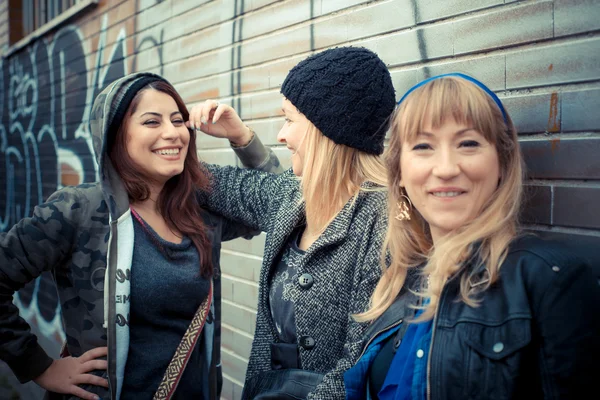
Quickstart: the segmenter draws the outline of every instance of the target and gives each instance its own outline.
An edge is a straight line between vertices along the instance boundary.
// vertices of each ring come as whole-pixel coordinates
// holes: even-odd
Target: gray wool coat
[[[299,344],[302,369],[326,373],[323,382],[307,398],[327,400],[346,398],[342,374],[355,363],[361,349],[362,337],[368,325],[355,322],[350,315],[367,310],[370,297],[381,275],[380,257],[387,224],[387,212],[386,193],[366,183],[355,201],[350,200],[314,244],[310,247],[298,268],[297,276],[310,273],[315,281],[309,289],[303,289],[298,283],[296,289],[295,312],[296,330]],[[268,302],[269,294],[270,276],[278,261],[278,257],[294,228],[303,223],[305,216],[300,183],[290,170],[278,175],[255,170],[209,165],[215,184],[205,200],[209,209],[231,219],[267,233],[263,263],[260,275],[258,308],[255,333],[245,382],[254,375],[271,368],[270,344],[278,341],[277,331],[272,320]],[[314,341],[314,346],[305,346],[307,337]]]

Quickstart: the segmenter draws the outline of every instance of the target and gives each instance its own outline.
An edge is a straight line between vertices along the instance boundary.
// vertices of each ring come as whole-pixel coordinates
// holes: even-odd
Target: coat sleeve
[[[258,136],[254,135],[251,141],[246,146],[240,147],[233,147],[234,151],[242,163],[244,167],[257,170],[279,174],[284,171],[277,157],[271,149],[263,145]]]
[[[356,363],[362,350],[364,335],[368,326],[368,322],[357,322],[353,319],[353,315],[366,311],[369,307],[371,296],[381,276],[381,269],[380,257],[386,232],[387,220],[385,211],[382,211],[380,216],[378,216],[372,230],[363,260],[357,264],[352,291],[352,298],[349,313],[343,355],[338,361],[334,369],[325,374],[323,380],[314,391],[308,395],[308,400],[341,400],[345,399],[344,373]]]
[[[540,337],[539,366],[544,398],[586,398],[591,391],[595,390],[597,365],[600,355],[600,288],[591,268],[582,261],[573,258],[567,262],[544,266],[544,275],[553,275],[549,280],[545,292],[540,294],[534,312],[536,329]],[[545,280],[541,275],[535,279]]]
[[[70,256],[76,237],[78,217],[88,202],[80,198],[76,188],[66,188],[53,194],[46,203],[35,207],[32,218],[24,218],[7,232],[0,233],[0,359],[7,363],[22,384],[39,376],[50,366],[52,360],[38,343],[36,336],[31,333],[29,324],[19,316],[19,310],[13,303],[14,293],[39,276],[42,272],[51,270],[60,265]]]
[[[233,149],[245,168],[252,169],[269,173],[280,174],[284,171],[277,157],[271,149],[263,145],[257,135],[254,135],[252,139],[246,146],[240,147],[233,147]],[[241,237],[246,239],[250,239],[254,236],[260,234],[260,229],[256,229],[245,224],[228,218],[224,218],[223,223],[222,240],[225,241]]]
[[[294,179],[289,170],[282,174],[277,174],[230,166],[220,166],[211,164],[206,166],[211,177],[211,187],[200,196],[200,203],[209,210],[235,222],[243,224],[252,229],[266,232],[273,221],[272,215],[277,211],[277,206],[280,202],[280,190],[287,180]]]

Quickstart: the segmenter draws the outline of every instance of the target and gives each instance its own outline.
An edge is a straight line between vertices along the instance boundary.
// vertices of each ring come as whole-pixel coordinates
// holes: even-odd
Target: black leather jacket
[[[457,280],[448,282],[443,290],[434,322],[432,343],[428,363],[428,399],[435,399],[571,399],[588,398],[583,393],[594,393],[600,355],[600,288],[591,268],[556,242],[547,241],[531,236],[515,240],[500,270],[500,280],[483,293],[480,307],[473,308],[457,300],[459,285]],[[365,339],[364,348],[378,335],[414,313],[407,306],[415,297],[404,289],[393,305],[369,327]]]

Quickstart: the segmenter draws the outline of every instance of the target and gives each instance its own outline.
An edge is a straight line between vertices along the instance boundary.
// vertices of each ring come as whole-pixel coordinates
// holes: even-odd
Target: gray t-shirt
[[[154,394],[175,351],[199,306],[209,293],[210,282],[200,276],[200,262],[197,250],[189,237],[184,237],[180,245],[163,240],[149,225],[134,218],[134,244],[131,274],[130,342],[121,399],[151,399]],[[206,356],[203,352],[206,328],[205,326],[175,393],[173,399],[208,399],[205,389],[208,382],[208,368]]]

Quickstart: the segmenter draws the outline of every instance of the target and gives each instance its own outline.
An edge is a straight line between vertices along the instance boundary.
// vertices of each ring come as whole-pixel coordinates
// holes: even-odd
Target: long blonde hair
[[[378,190],[360,186],[367,182],[372,182],[381,189],[387,186],[387,179],[386,168],[382,157],[372,154],[341,144],[337,144],[320,132],[316,126],[309,121],[309,126],[304,139],[304,162],[301,180],[303,197],[305,204],[306,220],[310,221],[312,233],[322,233],[346,204],[349,194],[354,201],[361,190]]]
[[[429,285],[423,283],[419,291],[420,296],[429,298],[429,302],[419,320],[431,319],[435,313],[442,290],[448,279],[460,279],[460,299],[471,307],[478,304],[475,294],[485,290],[498,279],[500,266],[505,258],[509,244],[518,233],[518,216],[521,203],[523,174],[523,164],[516,129],[507,113],[505,122],[500,109],[488,94],[474,84],[464,79],[455,77],[444,77],[432,81],[415,90],[405,100],[397,110],[393,118],[391,130],[392,134],[386,157],[388,172],[389,224],[382,256],[383,274],[372,296],[370,310],[354,317],[360,321],[373,320],[380,316],[393,302],[405,283],[409,270],[425,263],[421,271],[423,275],[429,275]],[[411,221],[395,220],[397,205],[406,194],[400,186],[401,175],[400,158],[403,143],[413,140],[427,122],[431,122],[433,129],[441,127],[446,120],[451,118],[457,122],[472,126],[484,136],[487,141],[494,145],[498,154],[501,175],[498,186],[478,216],[433,245],[428,225],[416,209],[411,210]],[[392,256],[387,268],[385,262],[386,250]],[[478,273],[484,265],[484,274]]]

